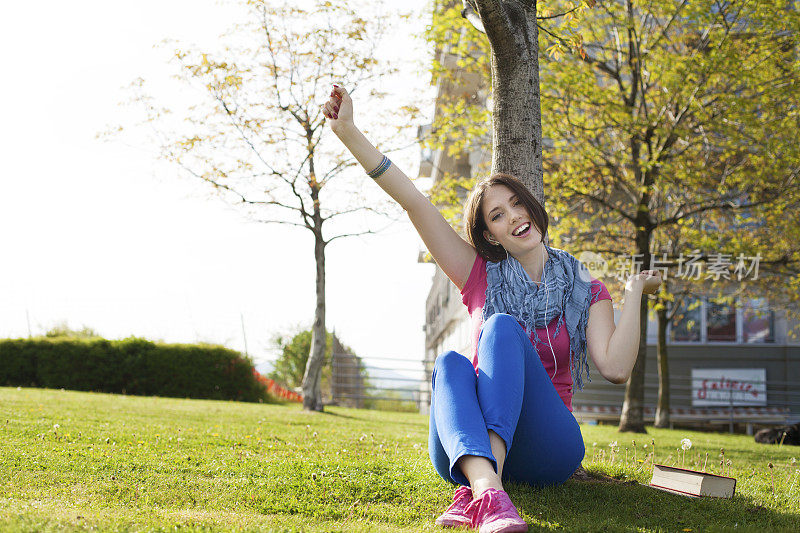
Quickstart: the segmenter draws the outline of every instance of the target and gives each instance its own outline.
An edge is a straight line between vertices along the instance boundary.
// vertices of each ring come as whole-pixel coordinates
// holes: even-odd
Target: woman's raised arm
[[[478,253],[470,244],[460,237],[434,206],[396,165],[392,164],[375,182],[405,210],[420,236],[436,262],[459,289],[463,288]],[[332,130],[359,162],[366,171],[370,172],[381,163],[383,156],[364,136],[354,124],[352,99],[344,88],[335,86],[330,99],[323,107],[323,112],[330,122]]]

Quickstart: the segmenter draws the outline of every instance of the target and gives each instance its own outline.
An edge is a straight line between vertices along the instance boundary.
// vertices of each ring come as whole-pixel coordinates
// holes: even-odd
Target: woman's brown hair
[[[509,174],[498,173],[492,175],[476,184],[465,204],[464,219],[464,226],[467,237],[479,255],[488,261],[498,262],[506,258],[506,251],[500,244],[494,245],[488,242],[484,235],[484,231],[488,229],[484,220],[483,211],[483,200],[486,192],[492,185],[503,185],[511,189],[526,208],[533,222],[544,239],[547,232],[549,222],[547,213],[541,204],[524,185],[519,179]]]

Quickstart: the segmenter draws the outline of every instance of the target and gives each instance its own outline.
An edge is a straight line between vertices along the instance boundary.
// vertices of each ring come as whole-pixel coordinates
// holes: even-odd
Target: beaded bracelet
[[[384,155],[380,163],[375,169],[368,173],[368,174],[372,179],[376,179],[385,173],[392,164],[390,160]]]

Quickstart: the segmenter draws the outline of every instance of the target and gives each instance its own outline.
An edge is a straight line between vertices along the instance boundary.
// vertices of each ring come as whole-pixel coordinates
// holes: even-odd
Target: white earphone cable
[[[542,253],[542,263],[543,267],[542,272],[542,282],[533,282],[539,284],[544,284],[544,288],[546,296],[545,316],[545,320],[547,320],[547,314],[549,302],[549,294],[547,290],[545,271],[544,272],[545,264],[544,253]],[[550,378],[553,379],[557,373],[558,368],[557,361],[552,345],[552,341],[549,335],[549,328],[546,322],[546,334],[549,348],[553,357],[554,365],[554,371]],[[514,270],[517,276],[525,283],[525,279],[515,268]],[[509,255],[506,249],[507,259]]]
[[[557,360],[552,346],[552,341],[549,335],[548,323],[546,323],[546,331],[548,343],[554,362],[554,371],[552,376],[550,376],[551,380],[552,381],[557,373],[558,368],[557,364]],[[546,295],[545,320],[547,322],[547,315],[549,299],[549,294],[547,290],[546,279],[544,269],[545,265],[544,254],[542,254],[543,263],[542,278],[544,282],[544,288]]]

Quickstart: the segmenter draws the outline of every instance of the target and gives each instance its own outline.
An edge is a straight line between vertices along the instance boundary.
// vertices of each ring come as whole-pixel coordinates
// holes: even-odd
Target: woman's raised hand
[[[335,132],[343,126],[353,124],[353,109],[352,100],[346,90],[342,86],[334,85],[329,99],[322,107],[323,114],[330,120],[331,125],[331,129]]]
[[[645,270],[629,278],[626,284],[626,290],[631,290],[640,285],[643,294],[654,294],[658,289],[662,281],[660,273],[656,270]]]

